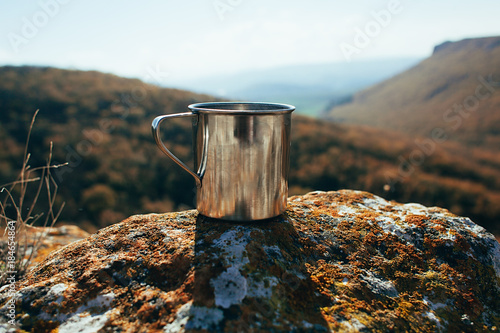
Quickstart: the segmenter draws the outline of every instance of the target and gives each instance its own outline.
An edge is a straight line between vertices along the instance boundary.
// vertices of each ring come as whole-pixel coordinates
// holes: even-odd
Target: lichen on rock
[[[88,331],[179,332],[336,332],[361,331],[380,332],[491,331],[500,326],[500,246],[493,236],[467,218],[456,216],[443,209],[391,202],[365,192],[344,190],[333,192],[316,192],[289,198],[286,214],[274,219],[250,223],[232,223],[205,218],[194,211],[134,216],[51,254],[21,281],[16,299],[17,325],[25,331],[47,332],[57,328],[60,332],[84,329]],[[0,298],[0,314],[6,322],[7,296]]]

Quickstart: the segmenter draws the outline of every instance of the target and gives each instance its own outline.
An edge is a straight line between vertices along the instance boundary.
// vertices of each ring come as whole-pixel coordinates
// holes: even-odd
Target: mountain
[[[31,153],[30,164],[33,168],[45,164],[51,141],[54,145],[53,162],[69,165],[52,171],[59,188],[58,203],[67,202],[61,217],[61,222],[77,224],[90,232],[133,214],[181,210],[194,206],[195,183],[192,177],[163,155],[156,146],[151,135],[151,123],[156,115],[187,111],[186,105],[194,102],[215,100],[214,97],[181,90],[161,88],[140,81],[92,71],[74,71],[53,68],[0,66],[0,185],[14,181],[21,166],[25,142],[31,118],[36,109],[40,110],[33,129],[28,149]],[[366,190],[389,199],[404,202],[416,202],[448,208],[454,213],[467,216],[500,236],[497,222],[500,216],[500,155],[477,148],[470,149],[452,140],[433,146],[427,141],[419,142],[426,150],[433,149],[433,153],[425,156],[425,163],[414,165],[416,146],[413,138],[394,131],[358,125],[340,124],[293,114],[289,195],[302,194],[311,190],[335,190],[344,188]],[[163,127],[164,140],[176,155],[188,165],[192,165],[191,122],[182,118]],[[35,190],[28,190],[28,197],[34,197]]]
[[[249,71],[228,75],[211,76],[179,83],[178,86],[191,90],[238,100],[261,101],[276,101],[296,105],[298,113],[315,116],[326,110],[333,103],[344,100],[361,89],[381,81],[406,69],[417,63],[418,59],[410,58],[397,58],[355,62],[349,63],[342,62],[336,63],[308,64],[287,66]]]
[[[443,130],[448,139],[455,140],[467,144],[497,151],[500,146],[500,37],[487,37],[461,40],[457,42],[446,42],[436,47],[432,56],[400,74],[356,94],[345,104],[332,108],[328,114],[329,118],[338,121],[356,124],[365,124],[385,129],[401,131],[410,135],[432,137],[432,132]]]

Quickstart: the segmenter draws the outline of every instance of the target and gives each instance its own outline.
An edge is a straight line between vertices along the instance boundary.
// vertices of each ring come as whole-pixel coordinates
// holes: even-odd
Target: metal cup
[[[288,192],[291,114],[296,108],[285,104],[238,102],[213,102],[188,105],[190,112],[159,116],[155,118],[152,124],[153,136],[160,150],[194,177],[197,185],[197,210],[203,215],[224,220],[245,221],[259,220],[274,217],[285,212]],[[160,138],[160,124],[163,120],[176,117],[193,117],[194,157],[195,155],[195,173],[169,151]]]

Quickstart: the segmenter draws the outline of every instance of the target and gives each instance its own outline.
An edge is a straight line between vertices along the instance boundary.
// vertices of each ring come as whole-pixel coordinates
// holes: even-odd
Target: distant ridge
[[[353,93],[390,77],[416,64],[421,59],[413,58],[389,58],[383,59],[360,61],[349,63],[343,61],[328,63],[304,64],[291,65],[254,70],[227,75],[219,75],[187,81],[178,85],[182,88],[238,100],[265,101],[277,101],[294,105],[298,108],[296,113],[317,116],[326,111],[331,105],[350,97]]]

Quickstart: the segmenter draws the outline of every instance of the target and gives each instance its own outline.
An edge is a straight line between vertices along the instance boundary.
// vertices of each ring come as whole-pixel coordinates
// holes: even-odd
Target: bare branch
[[[8,225],[9,220],[16,221],[15,227],[16,229],[16,268],[20,276],[24,275],[41,245],[43,237],[47,236],[45,232],[36,233],[36,229],[32,229],[34,233],[29,239],[27,230],[28,226],[33,226],[43,217],[45,217],[42,224],[42,228],[55,225],[65,205],[64,201],[57,211],[55,209],[58,186],[54,178],[51,173],[51,169],[54,169],[68,165],[67,163],[52,165],[53,149],[53,144],[51,141],[48,157],[45,165],[39,167],[31,168],[29,162],[31,155],[28,151],[28,147],[31,134],[38,111],[38,109],[34,115],[31,122],[24,151],[22,167],[16,180],[2,186],[0,193],[4,193],[5,197],[0,202],[0,221]],[[47,212],[35,214],[35,209],[38,209],[40,195],[45,186],[48,202]],[[24,205],[28,199],[27,192],[28,187],[33,183],[37,185],[34,195],[29,197],[31,201],[29,208],[23,217]],[[9,218],[7,209],[10,205],[12,207],[16,215],[14,219]],[[5,272],[0,271],[0,285],[3,285],[6,277]],[[35,172],[42,173],[37,177],[31,176]],[[5,262],[5,256],[0,257],[0,263]],[[5,248],[1,247],[0,253],[4,254]],[[28,247],[31,246],[31,252],[27,255]]]

